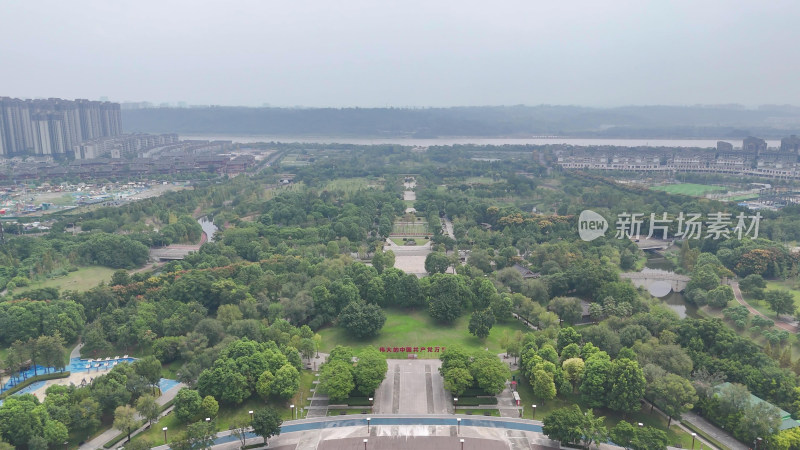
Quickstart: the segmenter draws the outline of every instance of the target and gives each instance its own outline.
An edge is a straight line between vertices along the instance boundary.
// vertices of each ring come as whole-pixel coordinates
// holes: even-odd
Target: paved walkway
[[[367,432],[366,417],[331,417],[316,419],[308,419],[284,422],[281,434],[269,440],[269,448],[276,449],[316,450],[321,442],[330,442],[336,440],[351,440],[356,437],[377,440],[376,437],[446,436],[455,440],[463,438],[466,442],[465,449],[470,449],[470,440],[489,439],[505,442],[511,450],[521,450],[559,448],[557,443],[549,439],[541,433],[541,422],[522,419],[444,415],[380,415],[371,417],[372,425]],[[228,430],[218,433],[213,449],[235,449],[241,444]],[[249,434],[247,444],[254,444],[263,442],[262,438]],[[462,418],[461,427],[457,426],[456,417]],[[153,448],[159,450],[168,450],[166,445]],[[604,445],[600,448],[617,448]]]
[[[761,316],[773,321],[773,317],[768,317],[754,308],[744,300],[737,281],[730,280],[728,283],[732,288],[735,297],[738,303],[747,307],[752,314]],[[776,327],[783,329],[792,333],[798,333],[799,327],[797,326],[797,322],[789,322],[779,319],[774,321]]]
[[[690,423],[732,450],[746,450],[750,447],[748,447],[732,437],[725,431],[720,429],[695,413],[688,412],[682,414],[682,421]]]
[[[89,450],[102,448],[105,444],[113,439],[120,434],[120,431],[113,428],[109,428],[98,436],[80,446],[79,449],[84,449]],[[157,403],[162,406],[172,400],[177,394],[180,389],[187,386],[185,384],[179,383],[156,399]],[[144,430],[148,425],[146,425],[138,429],[131,433],[132,437]],[[173,407],[170,407],[161,413],[159,419],[170,413]],[[117,448],[124,445],[125,440],[123,439],[115,446],[112,448]],[[137,419],[140,420],[142,419],[137,414]]]

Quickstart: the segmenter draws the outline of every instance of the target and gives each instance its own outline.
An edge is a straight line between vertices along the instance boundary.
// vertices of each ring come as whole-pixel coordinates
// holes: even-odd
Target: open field
[[[56,288],[60,290],[67,290],[86,291],[96,286],[101,282],[108,282],[115,270],[109,268],[97,266],[79,268],[76,272],[71,272],[65,276],[33,282],[28,286],[14,290],[15,294],[34,289],[45,288]]]
[[[429,240],[421,238],[405,238],[408,239],[413,239],[416,243],[417,246],[421,246],[429,242]],[[406,246],[406,244],[403,240],[403,238],[390,238],[394,243],[400,246]]]
[[[525,330],[524,326],[517,321],[496,324],[492,329],[490,334],[484,342],[468,333],[469,314],[465,314],[452,325],[448,326],[437,323],[428,315],[427,311],[413,310],[406,311],[388,310],[386,323],[378,336],[371,339],[358,339],[347,335],[343,329],[338,327],[329,327],[320,331],[322,338],[321,351],[328,352],[337,345],[360,347],[367,345],[379,346],[432,346],[449,347],[458,345],[470,349],[482,349],[488,347],[490,352],[498,353],[502,352],[500,341],[503,331],[507,330],[509,334],[513,334],[516,330]],[[418,352],[418,358],[438,358],[439,353]],[[396,355],[405,359],[406,353],[401,353]]]
[[[378,188],[383,185],[383,180],[371,180],[362,177],[360,178],[347,178],[331,180],[326,186],[324,190],[333,191],[342,191],[347,193],[351,193],[363,189],[374,188]]]
[[[410,235],[423,236],[428,234],[428,226],[427,222],[395,222],[393,226],[392,234],[405,235]]]
[[[727,188],[720,186],[696,184],[694,183],[683,183],[679,184],[675,184],[660,186],[654,186],[649,189],[654,190],[661,191],[673,194],[679,194],[691,196],[700,197],[710,192],[723,191],[727,190]]]

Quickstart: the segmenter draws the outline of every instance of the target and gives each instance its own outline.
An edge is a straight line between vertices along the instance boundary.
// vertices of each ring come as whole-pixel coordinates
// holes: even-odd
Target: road
[[[401,437],[405,438],[420,437],[449,437],[448,443],[441,448],[453,448],[449,444],[457,444],[462,437],[466,442],[465,449],[477,449],[482,447],[474,446],[479,442],[487,443],[486,439],[505,442],[511,450],[560,448],[556,442],[552,441],[541,433],[541,422],[515,418],[458,416],[447,414],[426,415],[412,414],[410,415],[371,415],[371,429],[367,432],[366,417],[360,416],[315,418],[284,422],[280,435],[271,439],[269,448],[283,448],[301,450],[315,450],[321,442],[349,442],[358,437],[359,443],[364,437],[378,443],[389,437]],[[228,429],[219,433],[213,448],[220,449],[237,449],[240,444]],[[262,443],[262,439],[251,434],[248,437],[248,444]],[[153,448],[159,450],[168,450],[167,446],[163,445]],[[457,418],[461,418],[461,427],[457,425]]]
[[[732,288],[735,297],[738,303],[747,307],[752,314],[761,316],[773,321],[773,318],[767,316],[755,309],[744,300],[737,281],[729,281],[729,284]],[[798,327],[795,322],[791,323],[780,320],[775,320],[775,326],[784,330],[794,333],[798,333]]]

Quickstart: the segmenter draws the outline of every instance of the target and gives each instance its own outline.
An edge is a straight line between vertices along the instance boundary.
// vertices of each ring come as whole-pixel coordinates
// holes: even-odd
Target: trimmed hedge
[[[457,396],[458,398],[465,397],[491,396],[492,395],[483,390],[478,388],[470,388],[468,389],[467,389],[461,394]]]
[[[346,401],[345,403],[349,406],[371,406],[371,404],[368,397],[349,397]]]
[[[497,397],[469,397],[463,398],[459,397],[456,407],[467,406],[493,405],[497,404]]]
[[[70,376],[71,372],[67,371],[63,372],[55,372],[47,374],[38,375],[33,377],[28,378],[20,383],[9,389],[0,394],[0,399],[3,399],[13,394],[38,381],[44,381],[48,380],[66,378]]]

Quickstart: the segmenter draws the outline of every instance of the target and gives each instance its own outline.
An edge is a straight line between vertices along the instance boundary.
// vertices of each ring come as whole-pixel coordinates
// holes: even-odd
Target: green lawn
[[[728,190],[726,188],[721,186],[707,185],[691,183],[683,183],[679,184],[675,184],[660,186],[654,186],[650,188],[653,190],[661,191],[673,194],[680,194],[699,197],[711,192]]]
[[[425,243],[429,242],[429,240],[422,238],[405,238],[408,239],[413,239],[416,244],[416,245],[420,246],[425,244]],[[394,243],[401,246],[405,246],[407,242],[403,241],[403,238],[399,238],[393,237],[394,238],[390,238]]]
[[[426,221],[418,221],[413,223],[409,222],[396,222],[393,226],[392,234],[410,235],[414,235],[423,236],[428,233],[428,225]]]
[[[357,178],[345,178],[332,180],[326,185],[325,190],[332,191],[342,191],[347,193],[351,193],[362,189],[375,188],[382,186],[383,182],[382,180],[370,180],[366,178],[361,177]]]
[[[96,286],[101,282],[109,282],[115,270],[109,268],[97,266],[92,266],[88,267],[83,267],[74,272],[70,272],[65,276],[37,281],[32,282],[30,286],[19,288],[14,290],[14,294],[34,289],[51,287],[61,290],[67,290],[86,291]]]
[[[497,324],[493,327],[489,336],[483,341],[469,334],[468,329],[469,315],[465,314],[450,326],[437,323],[428,315],[427,311],[412,310],[408,311],[388,310],[386,323],[378,336],[371,339],[359,339],[349,336],[342,328],[336,327],[326,328],[320,331],[322,338],[321,351],[328,352],[337,345],[360,347],[371,345],[378,347],[385,346],[449,347],[457,345],[473,349],[489,348],[491,352],[498,353],[502,352],[500,341],[502,333],[506,329],[511,336],[517,330],[525,330],[524,326],[518,321]],[[437,358],[439,353],[418,352],[418,358]],[[406,358],[406,353],[399,353],[397,357]]]

